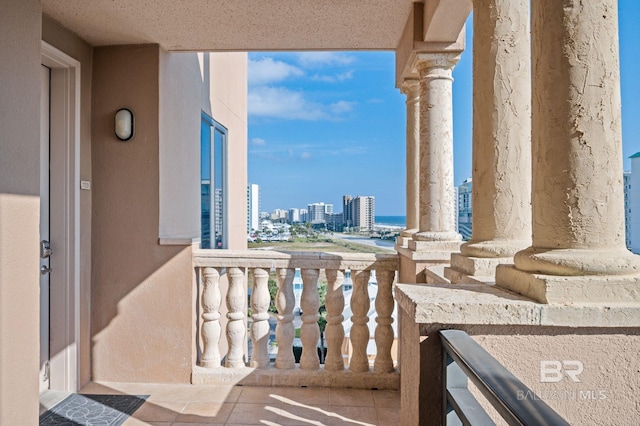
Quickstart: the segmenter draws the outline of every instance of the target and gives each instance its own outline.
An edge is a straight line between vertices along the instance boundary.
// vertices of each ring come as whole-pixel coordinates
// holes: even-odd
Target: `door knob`
[[[42,265],[40,269],[41,275],[44,275],[49,273],[53,270],[48,266],[46,265]]]

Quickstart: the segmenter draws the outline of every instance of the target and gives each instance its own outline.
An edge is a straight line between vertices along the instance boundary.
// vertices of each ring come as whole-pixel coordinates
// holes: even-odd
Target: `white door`
[[[50,330],[50,257],[49,243],[50,199],[50,80],[51,70],[43,65],[41,71],[41,146],[40,169],[40,275],[40,392],[49,388]]]

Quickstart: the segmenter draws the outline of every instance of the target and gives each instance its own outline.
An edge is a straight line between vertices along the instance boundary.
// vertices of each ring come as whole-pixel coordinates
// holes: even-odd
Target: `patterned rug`
[[[73,426],[77,425],[106,426],[119,426],[146,401],[149,395],[94,395],[72,394],[55,406],[43,413],[40,417],[39,422],[40,426],[59,425]]]

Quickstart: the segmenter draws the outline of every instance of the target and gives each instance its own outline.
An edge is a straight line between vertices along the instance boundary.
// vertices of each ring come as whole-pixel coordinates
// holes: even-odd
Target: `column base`
[[[433,284],[448,283],[443,274],[443,268],[448,265],[451,257],[451,251],[416,252],[409,249],[410,248],[396,246],[400,261],[399,274],[399,282],[412,284],[419,283],[429,283]]]
[[[397,247],[401,247],[406,248],[408,247],[409,240],[410,242],[412,238],[410,236],[408,237],[400,235],[396,238],[396,242],[395,246],[397,251]]]
[[[460,250],[461,241],[428,241],[416,240],[414,235],[414,239],[408,242],[408,246],[409,250],[416,252],[424,252],[428,253],[435,252],[446,252],[450,253],[455,252],[459,252]]]
[[[554,304],[606,303],[640,304],[640,273],[625,275],[558,276],[533,273],[522,271],[511,265],[499,265],[496,270],[496,285],[507,290],[517,293],[541,303]]]
[[[513,257],[507,257],[489,258],[471,257],[456,253],[451,254],[451,266],[444,269],[444,276],[454,284],[463,283],[472,283],[493,285],[495,282],[496,267],[501,264],[513,264]]]

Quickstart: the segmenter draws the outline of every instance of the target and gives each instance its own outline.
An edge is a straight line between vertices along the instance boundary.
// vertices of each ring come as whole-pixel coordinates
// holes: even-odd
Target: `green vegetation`
[[[390,250],[343,240],[339,238],[332,238],[327,235],[314,233],[304,237],[295,237],[294,241],[280,242],[248,242],[248,249],[270,249],[278,251],[302,251],[325,252],[335,252],[342,253],[346,252],[373,253],[390,253]]]

